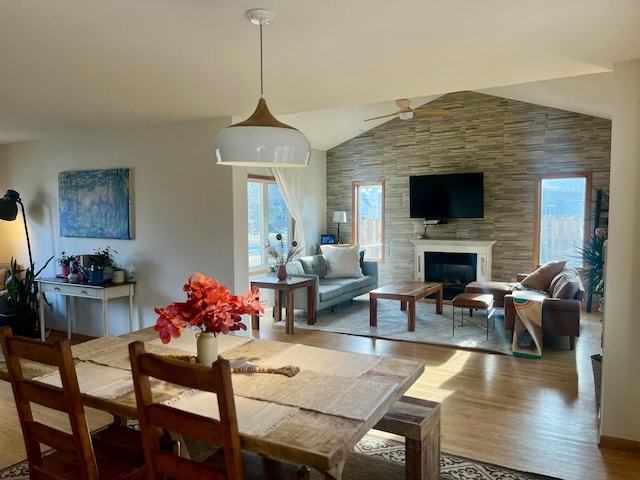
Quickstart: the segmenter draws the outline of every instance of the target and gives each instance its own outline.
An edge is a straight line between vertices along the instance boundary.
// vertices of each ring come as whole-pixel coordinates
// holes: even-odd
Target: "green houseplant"
[[[109,246],[105,246],[107,247],[94,249],[94,253],[90,255],[90,260],[91,266],[104,270],[106,268],[112,268],[116,266],[116,263],[114,258],[114,254],[119,253],[113,249]]]
[[[67,255],[65,251],[62,251],[60,255],[57,259],[57,263],[62,269],[62,273],[65,277],[69,275],[71,268],[72,263],[76,262],[76,256],[72,255]]]
[[[101,247],[94,249],[94,253],[90,255],[89,260],[90,265],[89,272],[89,281],[93,284],[102,284],[106,280],[111,280],[113,268],[117,266],[113,255],[118,252],[108,246],[103,248]]]
[[[584,242],[582,247],[578,248],[579,254],[583,261],[584,267],[583,273],[587,291],[592,294],[602,296],[604,293],[604,287],[603,270],[604,264],[603,247],[607,237],[605,229],[597,229]]]
[[[35,272],[33,264],[26,268],[20,268],[15,258],[11,260],[10,274],[6,282],[6,290],[0,297],[0,320],[2,324],[11,326],[15,334],[30,337],[35,337],[39,306],[37,277],[54,257],[52,256],[46,262],[42,268]]]

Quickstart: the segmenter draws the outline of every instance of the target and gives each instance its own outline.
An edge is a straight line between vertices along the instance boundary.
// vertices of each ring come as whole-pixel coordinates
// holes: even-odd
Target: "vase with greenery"
[[[6,290],[0,297],[0,320],[3,324],[11,326],[15,334],[30,337],[35,337],[39,306],[37,277],[54,257],[52,256],[46,262],[43,267],[35,273],[33,264],[26,268],[20,268],[16,260],[12,258],[10,272],[5,284]]]

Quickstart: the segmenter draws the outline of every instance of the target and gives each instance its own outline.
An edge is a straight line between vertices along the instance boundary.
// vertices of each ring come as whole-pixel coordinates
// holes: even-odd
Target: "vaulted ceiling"
[[[243,120],[255,109],[260,93],[259,29],[247,20],[244,13],[251,8],[268,8],[277,14],[272,25],[264,28],[264,93],[273,114],[304,132],[315,148],[328,149],[380,123],[363,119],[395,111],[395,98],[411,98],[414,108],[448,92],[470,90],[610,118],[612,65],[640,58],[640,7],[637,0],[399,0],[263,0],[256,4],[247,0],[24,0],[0,2],[0,144],[72,133],[137,127],[225,116]]]

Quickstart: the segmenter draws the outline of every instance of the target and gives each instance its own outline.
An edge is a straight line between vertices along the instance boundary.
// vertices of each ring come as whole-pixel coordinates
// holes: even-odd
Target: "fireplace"
[[[464,292],[465,285],[475,280],[476,276],[477,254],[473,253],[424,252],[424,263],[425,281],[430,282],[438,282],[443,284],[444,299],[451,300],[458,294]]]
[[[468,240],[446,239],[421,239],[412,241],[415,247],[415,281],[436,281],[444,284],[444,298],[451,300],[455,294],[464,291],[464,285],[472,281],[491,281],[492,250],[495,240]],[[429,262],[428,257],[431,254],[451,256],[443,261],[436,257],[434,262]]]

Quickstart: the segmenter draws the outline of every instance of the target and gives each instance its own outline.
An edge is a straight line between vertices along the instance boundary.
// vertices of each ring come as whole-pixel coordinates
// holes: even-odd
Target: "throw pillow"
[[[540,267],[526,277],[521,282],[522,284],[541,291],[547,291],[553,278],[563,270],[566,264],[566,261],[552,261]]]
[[[315,255],[311,256],[299,257],[298,259],[304,269],[304,273],[317,275],[320,278],[324,278],[327,273],[327,265],[325,259],[323,255]]]
[[[326,278],[356,278],[363,277],[362,271],[359,264],[359,243],[351,246],[334,246],[324,245],[321,247],[327,266],[327,271]]]
[[[291,261],[293,262],[288,262],[285,267],[287,273],[291,275],[300,275],[305,274],[303,267],[300,262],[296,261]]]
[[[7,269],[0,269],[0,291],[5,289],[5,282],[7,277],[8,271]]]
[[[573,299],[578,291],[581,283],[578,272],[572,268],[568,268],[563,271],[554,277],[550,285],[551,297],[561,299]]]

